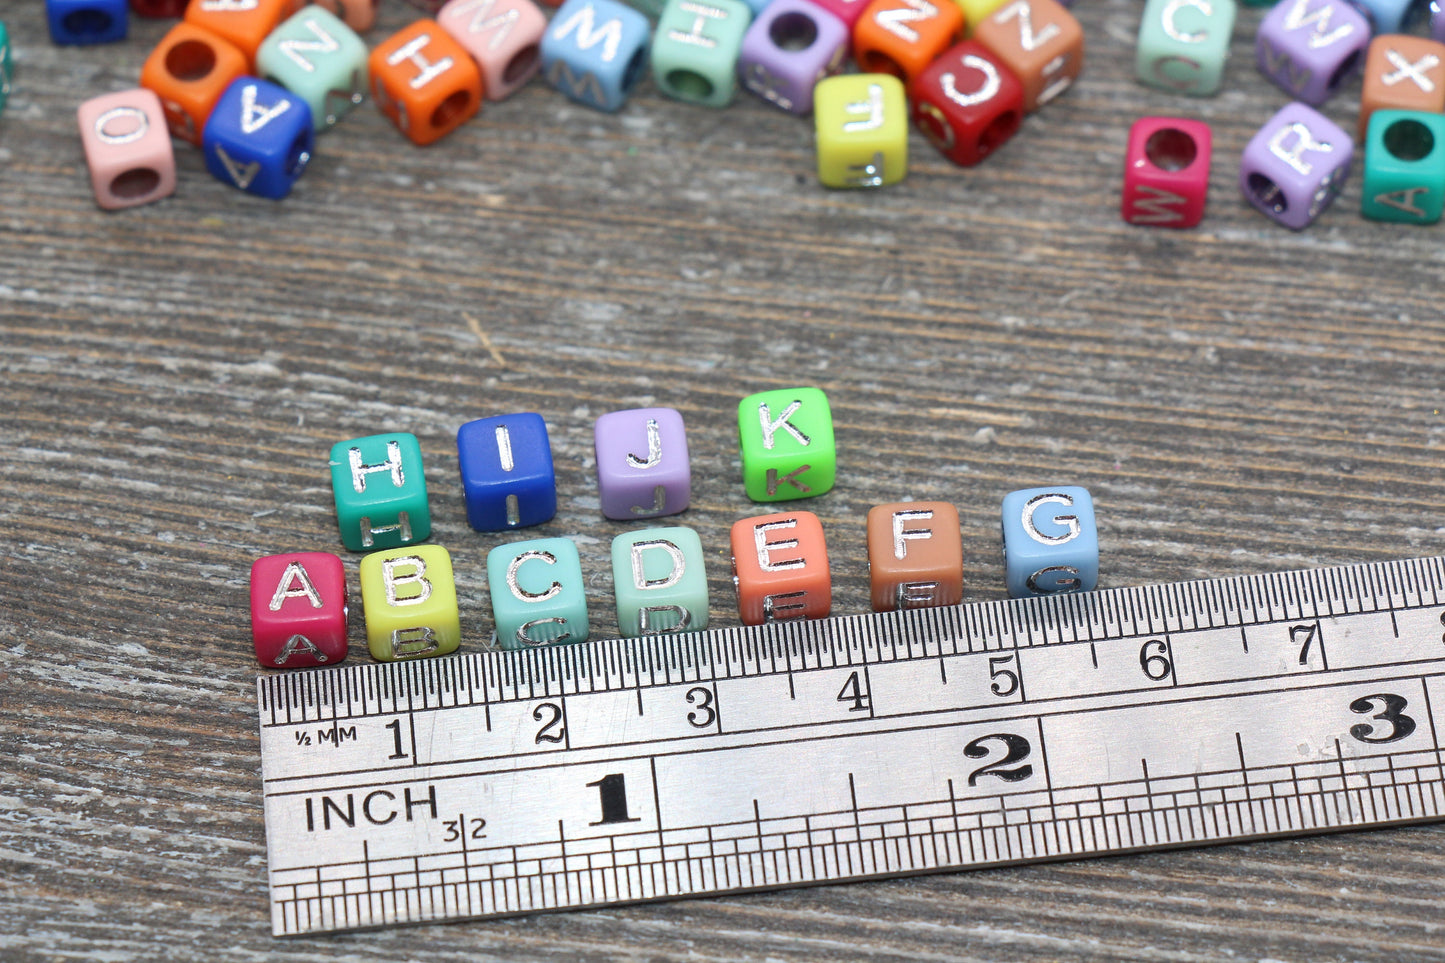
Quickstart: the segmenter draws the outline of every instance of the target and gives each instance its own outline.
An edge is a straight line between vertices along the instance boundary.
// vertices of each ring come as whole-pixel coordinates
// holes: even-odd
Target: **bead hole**
[[[693,71],[678,69],[667,73],[665,79],[666,84],[679,96],[686,99],[704,100],[711,96],[714,90],[714,85],[708,78]]]
[[[778,17],[769,27],[769,38],[781,50],[794,52],[805,50],[816,42],[818,35],[817,25],[813,19],[803,12],[790,12]]]
[[[539,46],[534,44],[524,48],[511,58],[502,72],[502,81],[506,84],[515,83],[533,68],[539,57]]]
[[[906,75],[903,69],[897,62],[880,51],[870,50],[865,52],[861,66],[865,72],[889,74],[906,81]]]
[[[447,128],[460,117],[465,115],[471,106],[472,100],[469,91],[459,90],[452,93],[435,108],[430,117],[431,126],[435,129],[443,129]]]
[[[1401,160],[1410,161],[1420,161],[1432,153],[1434,146],[1434,137],[1429,128],[1417,120],[1403,119],[1395,122],[1385,129],[1383,139],[1384,145],[1391,155]]]
[[[179,80],[190,82],[198,81],[211,73],[216,64],[215,52],[211,46],[199,40],[189,39],[177,44],[165,55],[164,66],[169,74]]]
[[[290,177],[299,177],[309,163],[310,157],[310,147],[308,135],[304,132],[294,140],[289,151],[287,165]]]
[[[1361,54],[1357,49],[1351,53],[1336,69],[1331,75],[1327,83],[1327,89],[1334,90],[1340,86],[1354,71],[1358,64]]]
[[[623,75],[621,90],[630,91],[640,80],[646,65],[646,47],[637,51],[629,61]]]
[[[159,186],[161,178],[157,171],[147,168],[135,168],[123,172],[113,179],[110,185],[110,191],[114,196],[124,199],[134,199],[144,197],[154,192]]]
[[[1195,161],[1198,150],[1194,138],[1186,132],[1175,128],[1164,128],[1154,132],[1146,141],[1144,149],[1145,155],[1149,162],[1159,169],[1167,171],[1177,171],[1185,169]]]
[[[88,8],[74,11],[62,17],[61,24],[68,33],[82,38],[99,36],[109,33],[113,24],[113,17],[103,9]]]
[[[1283,214],[1288,208],[1288,201],[1279,185],[1262,173],[1254,172],[1248,176],[1246,181],[1249,192],[1263,206],[1276,214]]]
[[[1019,111],[1010,110],[998,116],[983,130],[978,139],[978,146],[980,153],[989,153],[1013,136],[1021,125],[1022,115]]]

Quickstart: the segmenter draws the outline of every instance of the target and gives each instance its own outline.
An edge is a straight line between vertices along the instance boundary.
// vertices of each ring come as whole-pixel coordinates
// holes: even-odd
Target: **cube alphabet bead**
[[[347,656],[347,594],[344,568],[341,558],[325,552],[299,552],[262,557],[252,564],[250,576],[250,607],[254,650],[259,663],[269,668],[296,668],[338,664]]]
[[[1007,66],[989,49],[976,41],[968,40],[950,49],[912,81],[908,88],[914,124],[948,159],[962,166],[976,165],[1009,140],[1018,130],[1024,114],[1024,94],[1022,85]]]
[[[951,0],[872,0],[853,28],[853,53],[861,71],[892,74],[906,83],[923,71],[945,51],[961,39],[964,28],[963,15]]]
[[[360,566],[360,580],[369,652],[375,660],[388,662],[440,656],[455,652],[460,646],[460,627],[458,603],[450,555],[445,548],[435,545],[418,545],[377,552],[363,557]]]
[[[1371,20],[1375,35],[1404,33],[1410,29],[1423,11],[1424,4],[1418,0],[1358,0],[1358,4]]]
[[[383,41],[372,50],[368,64],[374,98],[378,107],[402,133],[420,147],[435,142],[455,130],[480,110],[483,94],[482,76],[473,58],[435,20],[419,20]]]
[[[703,548],[698,533],[687,527],[671,527],[621,533],[612,540],[611,553],[617,615],[620,633],[625,637],[671,634],[701,630],[707,628],[709,599]]]
[[[584,581],[578,552],[574,543],[564,538],[546,538],[503,545],[490,550],[487,559],[487,575],[499,647],[512,650],[587,641],[589,630]]]
[[[684,424],[681,414],[671,408],[649,408],[612,412],[598,417],[594,429],[600,504],[603,516],[616,520],[631,520],[676,514],[686,509],[690,501],[690,463]]]
[[[1147,0],[1141,21],[1136,56],[1136,77],[1142,84],[1194,96],[1210,96],[1217,92],[1221,84],[1237,7],[1234,0]]]
[[[367,31],[373,26],[380,0],[311,0],[314,4],[338,16],[353,30],[359,32]]]
[[[271,82],[244,76],[231,84],[219,99],[202,132],[202,148],[208,171],[217,179],[248,193],[271,199],[283,199],[304,172],[314,151],[315,136],[311,112],[305,101]]]
[[[808,0],[816,7],[833,15],[843,23],[851,36],[853,29],[861,18],[870,0]]]
[[[827,617],[831,608],[831,577],[822,525],[815,514],[804,511],[771,514],[738,520],[730,529],[730,538],[734,582],[737,591],[740,617],[744,624],[757,625],[765,622],[803,618],[814,619]]]
[[[1369,20],[1346,0],[1283,0],[1261,20],[1256,39],[1256,56],[1259,70],[1277,85],[1300,101],[1318,106],[1335,93],[1359,68],[1370,40]]]
[[[1081,71],[1084,60],[1084,34],[1076,18],[1056,0],[1010,0],[977,25],[972,38],[990,49],[1020,81],[1024,94],[1024,111],[1031,112],[1056,98],[1071,86]]]
[[[1177,228],[1197,226],[1203,216],[1208,193],[1213,133],[1208,125],[1198,121],[1166,117],[1144,117],[1131,126],[1127,150],[1121,206],[1122,219],[1135,225]]]
[[[814,90],[815,127],[818,177],[823,185],[836,188],[876,188],[900,182],[907,173],[907,105],[902,83],[895,76],[882,74],[851,74],[830,77],[817,84]]]
[[[819,496],[831,489],[836,477],[836,445],[830,407],[826,395],[817,387],[800,387],[759,392],[741,399],[738,409],[739,439],[744,487],[749,498],[760,503]]]
[[[341,538],[346,548],[352,551],[368,551],[404,547],[423,541],[430,536],[430,520],[426,485],[419,442],[413,434],[400,432],[359,437],[332,446],[329,460],[332,486]]]
[[[958,512],[953,505],[945,502],[906,502],[880,505],[869,510],[866,523],[868,557],[872,607],[876,611],[954,605],[961,601],[963,581],[962,543]]]
[[[1007,589],[1012,598],[1092,590],[1097,586],[1099,559],[1097,531],[1093,503],[1088,490],[1075,486],[1057,486],[1014,491],[1005,496],[1002,506],[1002,529]]]
[[[967,34],[971,37],[975,27],[1003,4],[1007,0],[954,0],[960,9],[964,17]]]
[[[451,0],[437,13],[437,21],[473,58],[482,73],[485,98],[492,100],[503,100],[519,89],[538,73],[540,66],[540,44],[547,27],[546,17],[532,0]]]
[[[230,42],[200,27],[182,21],[172,27],[152,51],[143,64],[140,77],[140,85],[154,91],[160,99],[171,135],[200,147],[205,125],[221,96],[232,83],[247,74],[246,56]]]
[[[651,28],[645,16],[615,0],[567,0],[556,12],[542,41],[542,70],[549,83],[575,101],[603,111],[614,112],[621,108],[646,71]]]
[[[160,101],[152,91],[137,88],[91,99],[78,107],[77,120],[96,203],[104,209],[115,210],[153,202],[174,193],[176,183],[176,170],[173,150]]]
[[[188,0],[130,0],[130,8],[132,12],[141,17],[154,18],[178,18],[184,15]]]
[[[556,479],[547,428],[541,414],[520,413],[474,420],[465,424],[458,430],[457,443],[462,484],[469,524],[478,531],[498,531],[541,524],[555,516],[557,506]]]
[[[1389,109],[1438,113],[1445,109],[1445,44],[1425,38],[1400,35],[1381,35],[1370,41],[1365,63],[1361,95],[1358,132],[1361,140],[1365,139],[1371,116],[1375,110]]]
[[[363,100],[368,86],[368,48],[358,35],[336,15],[314,5],[304,8],[278,26],[259,47],[256,56],[257,71],[267,79],[287,89],[307,103],[317,133],[328,129]]]
[[[253,66],[256,53],[262,42],[283,21],[303,5],[304,0],[192,0],[183,15],[186,22],[205,29],[229,41],[246,56],[248,72]]]
[[[124,40],[128,33],[129,9],[125,0],[45,0],[47,22],[52,42],[58,45],[91,45]]]
[[[813,111],[813,88],[821,80],[838,72],[848,48],[848,28],[835,16],[808,0],[773,0],[754,19],[744,36],[738,60],[738,73],[745,88],[782,109],[802,116]]]
[[[650,54],[654,84],[662,93],[675,99],[710,107],[725,107],[733,100],[737,85],[737,65],[743,38],[752,18],[751,10],[740,0],[667,0],[653,36]]]
[[[1432,112],[1378,110],[1371,118],[1364,149],[1364,181],[1361,212],[1366,218],[1417,224],[1431,224],[1440,220],[1445,199],[1445,116]]]
[[[1349,135],[1309,106],[1297,102],[1285,106],[1261,128],[1246,146],[1240,166],[1240,186],[1247,200],[1268,217],[1293,230],[1302,230],[1315,220],[1338,194],[1349,172],[1353,155],[1353,142]]]

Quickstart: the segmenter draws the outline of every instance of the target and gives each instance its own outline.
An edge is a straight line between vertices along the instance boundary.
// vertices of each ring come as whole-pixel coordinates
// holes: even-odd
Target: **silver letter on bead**
[[[506,583],[513,596],[524,603],[540,602],[553,598],[562,591],[562,585],[554,580],[549,587],[540,593],[529,592],[521,587],[518,580],[518,572],[522,564],[530,560],[538,560],[554,566],[558,561],[552,553],[543,551],[529,550],[518,555],[511,560],[506,571]],[[522,633],[520,629],[517,636],[521,639]]]
[[[1306,162],[1302,157],[1306,152],[1333,153],[1333,147],[1328,143],[1313,140],[1310,130],[1304,123],[1297,121],[1282,128],[1269,140],[1268,147],[1269,151],[1283,161],[1301,175],[1309,175],[1313,169],[1313,165]],[[1292,135],[1296,138],[1292,146],[1286,148],[1285,144]]]
[[[423,604],[432,594],[432,583],[425,578],[426,566],[424,559],[419,556],[403,556],[385,559],[381,562],[383,583],[388,606],[405,606]],[[398,597],[397,588],[403,585],[417,585],[416,594],[403,597]],[[410,568],[410,573],[398,576],[395,569],[404,566]]]
[[[352,477],[353,487],[356,493],[366,493],[367,475],[378,472],[388,472],[395,486],[400,487],[404,485],[405,480],[401,458],[399,441],[388,441],[386,446],[387,461],[373,465],[363,465],[361,450],[357,447],[351,447],[348,452],[348,459]]]
[[[1082,529],[1076,515],[1055,515],[1052,520],[1054,524],[1063,525],[1067,530],[1063,535],[1046,535],[1037,528],[1034,520],[1038,507],[1047,504],[1059,504],[1069,508],[1075,504],[1071,496],[1061,493],[1044,493],[1031,498],[1025,505],[1021,514],[1021,521],[1026,534],[1034,540],[1044,544],[1059,545],[1069,542],[1080,535]]]
[[[926,540],[933,538],[933,531],[927,528],[919,529],[905,529],[904,525],[907,521],[932,519],[934,512],[930,510],[910,510],[892,513],[893,552],[896,559],[903,560],[906,556],[906,540]]]
[[[762,571],[769,572],[783,571],[803,567],[807,564],[803,557],[776,562],[772,561],[769,554],[770,550],[796,548],[799,544],[798,539],[789,539],[769,541],[766,534],[770,531],[795,528],[798,520],[792,518],[754,525],[754,541],[759,565]]]
[[[324,603],[303,566],[298,561],[289,563],[277,585],[269,606],[271,612],[279,611],[287,598],[307,598],[314,608],[321,609]],[[299,582],[299,588],[291,588],[293,582]]]

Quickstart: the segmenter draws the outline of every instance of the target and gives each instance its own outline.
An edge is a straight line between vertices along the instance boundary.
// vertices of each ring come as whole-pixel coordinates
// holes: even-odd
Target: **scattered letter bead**
[[[246,56],[248,71],[252,67],[258,48],[279,23],[302,5],[298,0],[192,0],[185,11],[185,21],[222,37],[232,43]]]
[[[836,188],[875,188],[899,182],[905,177],[907,166],[907,105],[902,83],[894,76],[881,74],[851,74],[826,78],[814,88],[814,102],[818,177],[823,185]]]
[[[1371,36],[1368,19],[1345,0],[1282,0],[1261,20],[1256,39],[1256,56],[1259,70],[1277,85],[1300,101],[1318,106],[1331,96],[1359,67]]]
[[[546,17],[532,0],[451,0],[437,13],[437,22],[469,53],[480,68],[486,99],[503,100],[519,89],[537,73],[540,65],[540,44],[547,27]]]
[[[497,643],[505,650],[586,641],[589,631],[584,580],[577,548],[573,542],[564,538],[546,538],[503,545],[489,551],[487,559],[487,576],[496,625]]]
[[[734,523],[730,532],[733,571],[741,620],[746,624],[755,625],[770,621],[804,618],[814,619],[827,617],[831,607],[831,579],[822,525],[815,514],[799,511],[746,518]]]
[[[918,76],[908,87],[914,123],[944,156],[957,164],[967,166],[977,164],[1012,137],[1021,124],[1024,110],[1023,87],[1012,72],[988,48],[970,39],[950,49]]]
[[[130,8],[137,16],[152,18],[177,18],[183,15],[189,0],[130,0]]]
[[[631,520],[676,514],[686,509],[690,500],[690,463],[683,419],[675,409],[651,408],[612,412],[599,417],[595,424],[594,435],[601,508],[604,517],[616,520]]]
[[[331,480],[342,542],[349,551],[364,551],[402,547],[425,540],[431,533],[426,483],[419,444],[415,436],[406,432],[367,436],[338,443],[330,451]]]
[[[337,15],[353,30],[363,32],[370,29],[374,23],[380,0],[312,0],[315,4]]]
[[[854,28],[868,6],[869,0],[808,0],[812,5],[838,18],[845,26],[850,36]]]
[[[600,110],[612,112],[621,108],[645,72],[651,28],[645,16],[615,0],[567,0],[555,13],[542,42],[542,69],[549,83],[572,99]]]
[[[1099,558],[1097,533],[1092,499],[1086,489],[1074,486],[1061,486],[1014,491],[1005,496],[1002,507],[1002,528],[1007,590],[1012,598],[1090,590],[1097,586]]]
[[[615,536],[611,547],[612,565],[619,630],[624,637],[681,633],[706,629],[708,621],[709,594],[704,565],[704,554],[699,535],[689,527],[675,527],[628,532]]]
[[[1361,214],[1371,219],[1431,225],[1440,219],[1445,198],[1445,117],[1438,113],[1389,110],[1378,110],[1371,118],[1364,149],[1364,179]]]
[[[304,8],[281,24],[262,44],[256,54],[257,71],[273,82],[287,89],[307,103],[317,133],[328,129],[364,99],[368,84],[367,66],[368,48],[356,33],[340,19],[323,8],[312,5]]]
[[[1130,131],[1121,200],[1122,216],[1126,222],[1138,225],[1177,228],[1196,226],[1203,217],[1208,191],[1212,144],[1212,134],[1208,125],[1198,121],[1165,117],[1145,117],[1135,122]]]
[[[653,38],[650,57],[655,84],[661,92],[676,99],[711,107],[726,107],[732,100],[737,86],[736,69],[743,37],[751,20],[751,10],[740,0],[667,0]]]
[[[744,87],[782,109],[801,116],[813,111],[813,91],[816,84],[839,70],[847,50],[848,30],[841,20],[807,0],[772,0],[750,25],[744,37],[738,61],[738,71]]]
[[[1216,93],[1221,84],[1236,12],[1236,0],[1147,0],[1139,32],[1136,61],[1136,78],[1145,85],[1196,96],[1208,96]]]
[[[272,83],[252,77],[242,77],[230,85],[218,101],[203,130],[202,147],[208,171],[218,179],[248,193],[272,199],[284,198],[307,167],[313,150],[315,137],[310,110],[305,101]]]
[[[171,135],[199,146],[205,125],[221,96],[233,82],[247,73],[246,56],[230,42],[202,28],[183,22],[175,25],[161,40],[144,62],[140,77],[141,85],[155,92],[160,98]]]
[[[4,111],[11,89],[13,77],[13,63],[7,29],[4,22],[0,22],[0,114]]]
[[[1381,109],[1389,109],[1438,113],[1445,109],[1445,44],[1424,38],[1399,35],[1376,36],[1369,44],[1362,86],[1358,131],[1361,141],[1365,138],[1372,112]]]
[[[1081,26],[1070,11],[1054,0],[1011,0],[977,25],[972,38],[990,49],[1018,78],[1024,90],[1024,110],[1030,113],[1052,100],[1070,87],[1082,69],[1084,57],[1084,38]]]
[[[418,145],[433,143],[454,130],[478,112],[481,106],[483,89],[481,73],[472,57],[435,20],[419,20],[388,38],[372,50],[369,62],[373,95],[378,107],[404,135]]]
[[[963,572],[961,531],[956,507],[946,502],[914,502],[879,505],[869,510],[866,526],[872,608],[876,611],[954,605],[962,600]]]
[[[389,662],[446,655],[457,650],[460,644],[460,629],[458,603],[450,556],[445,548],[435,545],[419,545],[373,553],[364,557],[360,565],[360,580],[369,652],[375,660]]]
[[[832,488],[836,477],[836,447],[830,407],[826,395],[815,386],[765,391],[748,396],[739,402],[738,415],[740,449],[744,486],[749,499],[760,502],[782,501],[821,495]]]
[[[1307,105],[1294,102],[1281,109],[1253,137],[1244,151],[1240,172],[1240,186],[1247,200],[1268,217],[1291,229],[1301,230],[1314,221],[1336,196],[1349,173],[1353,152],[1353,139],[1336,125]]]
[[[347,596],[343,561],[332,553],[302,552],[262,557],[252,564],[250,579],[250,603],[254,649],[259,663],[270,668],[296,668],[338,664],[347,656]]]
[[[1412,27],[1414,22],[1423,11],[1425,4],[1419,0],[1358,0],[1358,6],[1369,16],[1376,34],[1398,34],[1403,33]]]
[[[872,0],[853,29],[854,58],[860,69],[867,72],[892,74],[906,83],[925,69],[962,36],[964,26],[962,14],[951,0]]]
[[[457,441],[461,477],[469,524],[478,531],[500,531],[544,523],[554,517],[557,506],[556,480],[548,433],[542,416],[533,412],[480,419],[466,423],[458,430]]]
[[[1006,0],[954,0],[959,7],[964,17],[966,31],[970,36],[978,24],[982,22],[990,14],[1003,4]]]
[[[45,0],[46,11],[50,35],[53,42],[59,45],[86,45],[112,42],[125,39],[128,29],[129,10],[125,0]]]
[[[161,104],[153,91],[137,88],[91,99],[80,106],[77,113],[78,124],[95,199],[100,207],[114,210],[148,203],[173,194],[176,184],[175,159]]]

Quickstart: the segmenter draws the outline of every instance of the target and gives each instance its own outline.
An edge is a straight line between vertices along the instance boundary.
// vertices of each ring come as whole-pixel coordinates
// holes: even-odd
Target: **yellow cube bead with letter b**
[[[418,545],[387,550],[365,556],[360,563],[360,580],[369,652],[377,661],[398,661],[446,655],[457,650],[460,644],[459,610],[451,560],[445,548],[435,545]]]
[[[814,107],[819,181],[825,186],[837,188],[872,188],[897,183],[905,177],[907,165],[908,124],[907,104],[903,84],[896,77],[885,74],[852,74],[831,77],[819,82],[814,89]]]

